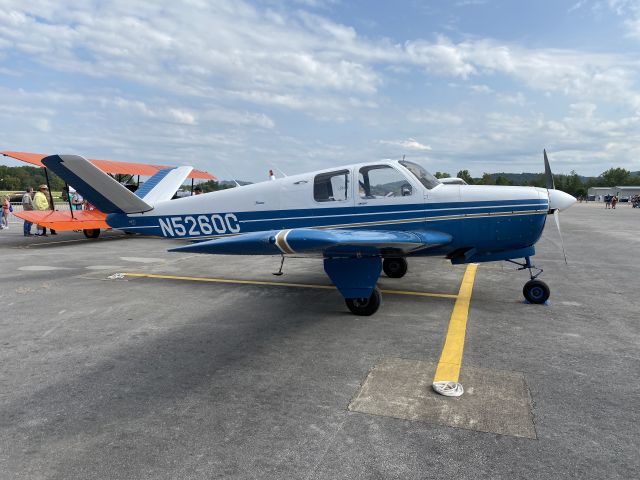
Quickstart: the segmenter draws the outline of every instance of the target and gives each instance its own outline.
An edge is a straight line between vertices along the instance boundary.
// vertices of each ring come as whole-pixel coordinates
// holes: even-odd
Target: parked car
[[[14,204],[17,203],[21,203],[23,197],[25,193],[25,191],[20,191],[22,192],[16,192],[9,195],[9,201]]]

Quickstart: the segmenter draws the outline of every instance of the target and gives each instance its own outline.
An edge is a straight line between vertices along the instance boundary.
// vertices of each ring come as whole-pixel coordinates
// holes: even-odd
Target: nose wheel
[[[506,260],[519,266],[518,270],[522,270],[529,269],[530,280],[526,282],[523,288],[523,295],[527,301],[533,304],[543,304],[550,298],[550,287],[544,282],[536,278],[543,272],[543,270],[534,266],[531,262],[529,257],[525,257],[525,262],[522,263],[511,260]],[[534,275],[533,270],[537,271]]]
[[[550,290],[548,286],[545,282],[536,279],[532,279],[526,283],[523,288],[523,294],[526,299],[531,303],[536,304],[544,304],[548,299],[550,295]]]

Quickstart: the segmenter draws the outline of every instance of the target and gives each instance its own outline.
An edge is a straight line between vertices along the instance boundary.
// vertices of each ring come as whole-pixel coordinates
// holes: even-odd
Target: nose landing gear
[[[546,283],[536,278],[543,272],[543,270],[534,266],[531,262],[529,257],[525,257],[525,262],[523,263],[517,262],[513,260],[506,260],[509,262],[519,266],[518,270],[522,270],[529,269],[530,280],[526,282],[523,288],[523,294],[526,300],[534,304],[543,304],[550,298],[550,289]],[[537,273],[533,274],[533,270],[537,270]]]

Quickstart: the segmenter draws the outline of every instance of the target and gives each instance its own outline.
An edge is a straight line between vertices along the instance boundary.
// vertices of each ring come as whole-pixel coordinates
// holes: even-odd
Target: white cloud
[[[505,104],[520,106],[525,106],[528,102],[525,96],[522,92],[518,92],[514,94],[498,94],[497,97],[499,101]]]
[[[470,88],[473,92],[477,93],[488,94],[493,92],[493,91],[489,86],[485,85],[471,85]]]
[[[463,123],[464,119],[460,116],[450,112],[425,109],[412,110],[407,115],[407,120],[413,123],[419,124],[436,125],[442,125],[446,126],[459,125]]]
[[[398,140],[388,141],[380,140],[379,143],[385,145],[397,146],[403,149],[415,151],[426,151],[431,150],[431,146],[423,144],[419,142],[413,138],[409,138],[405,140]]]

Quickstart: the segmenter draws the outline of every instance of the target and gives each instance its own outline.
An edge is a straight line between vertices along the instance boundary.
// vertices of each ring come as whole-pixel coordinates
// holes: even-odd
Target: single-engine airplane
[[[188,175],[190,166],[161,171],[134,194],[80,156],[72,155],[52,155],[42,162],[107,215],[106,221],[111,227],[129,232],[200,241],[170,249],[174,252],[192,252],[212,254],[263,255],[294,255],[316,255],[323,258],[325,272],[343,296],[350,311],[357,315],[372,315],[380,307],[381,297],[376,285],[382,270],[390,277],[398,278],[407,273],[407,257],[443,255],[454,264],[508,260],[529,271],[530,279],[524,286],[523,295],[532,303],[544,303],[551,295],[548,286],[537,278],[541,272],[529,260],[535,253],[534,245],[541,236],[548,215],[568,208],[576,201],[574,197],[554,188],[553,178],[545,150],[544,157],[547,188],[442,184],[416,162],[389,160],[338,167],[166,202],[166,195]]]

